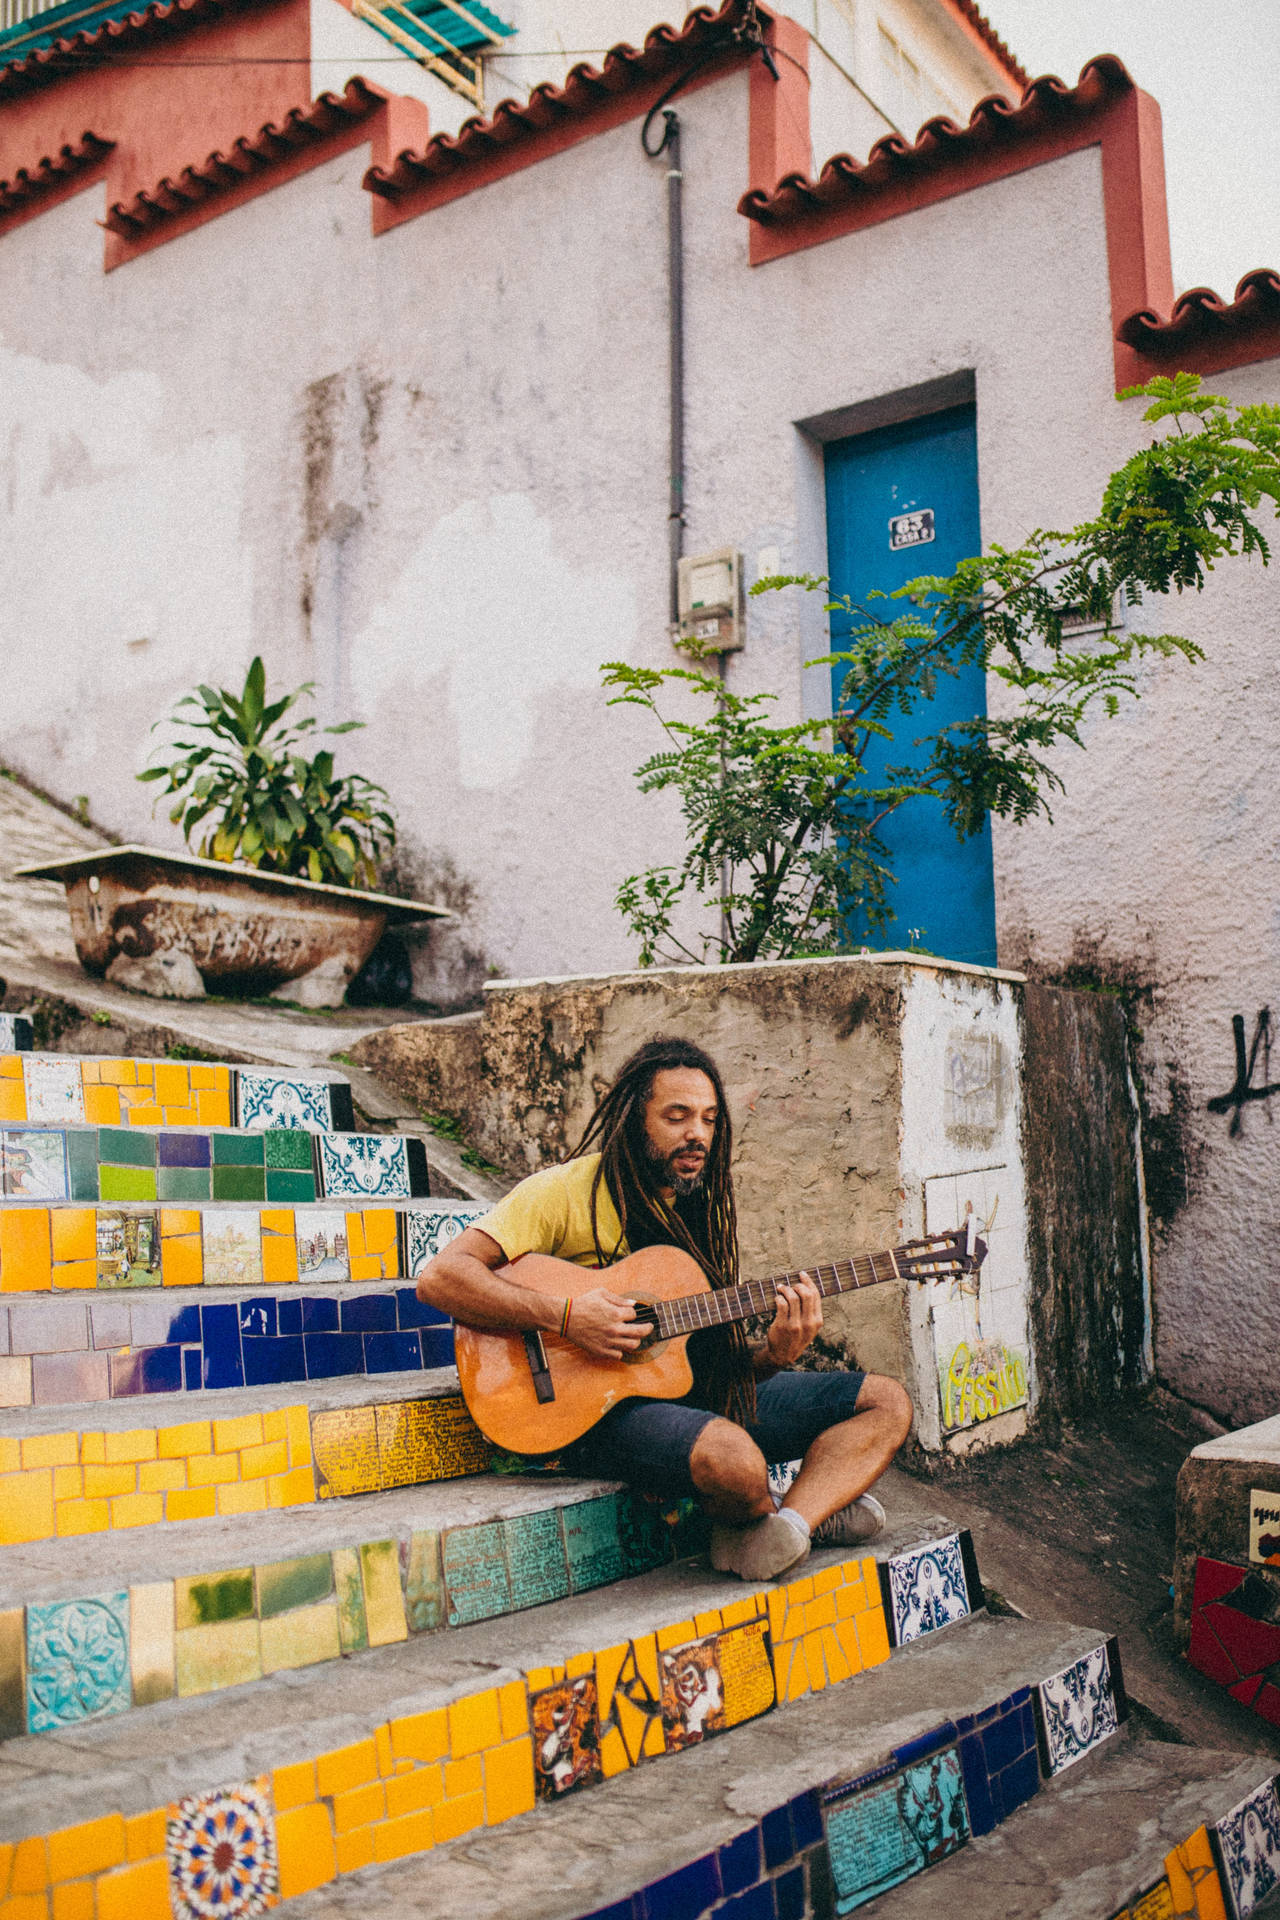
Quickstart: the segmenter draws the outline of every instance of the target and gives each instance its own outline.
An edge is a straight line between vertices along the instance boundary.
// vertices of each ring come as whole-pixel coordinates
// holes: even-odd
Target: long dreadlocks
[[[721,1076],[710,1056],[693,1042],[674,1037],[659,1037],[641,1046],[624,1062],[612,1086],[599,1103],[571,1157],[598,1150],[601,1158],[592,1182],[590,1201],[596,1255],[601,1268],[618,1258],[622,1244],[639,1245],[660,1241],[677,1245],[696,1260],[715,1290],[738,1284],[737,1224],[731,1173],[732,1128]],[[659,1071],[693,1069],[708,1077],[715,1091],[718,1117],[698,1195],[668,1208],[653,1184],[644,1113]],[[708,1345],[704,1372],[713,1409],[746,1422],[755,1416],[754,1373],[742,1325],[731,1322]],[[601,1247],[596,1200],[602,1183],[606,1184],[621,1223],[621,1237],[608,1253]]]

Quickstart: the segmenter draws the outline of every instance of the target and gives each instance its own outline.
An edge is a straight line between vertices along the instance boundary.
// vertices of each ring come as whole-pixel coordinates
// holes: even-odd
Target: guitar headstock
[[[895,1262],[901,1276],[922,1281],[955,1279],[978,1272],[987,1253],[987,1244],[978,1237],[971,1216],[968,1224],[898,1246],[894,1251]]]

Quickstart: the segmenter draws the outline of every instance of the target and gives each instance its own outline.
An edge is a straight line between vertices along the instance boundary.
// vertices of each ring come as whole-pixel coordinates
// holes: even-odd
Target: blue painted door
[[[846,594],[863,605],[870,589],[890,591],[921,575],[949,573],[957,562],[980,551],[975,414],[970,405],[827,445],[825,452],[829,571],[833,598]],[[887,890],[895,920],[877,936],[851,921],[849,932],[855,944],[884,948],[918,946],[951,959],[985,965],[996,964],[995,915],[990,823],[977,836],[961,842],[934,799],[918,798],[905,802],[880,829],[898,882]],[[956,677],[940,676],[934,698],[888,720],[896,737],[872,742],[866,759],[869,776],[875,783],[888,765],[918,765],[926,755],[912,743],[949,721],[985,714],[985,679],[978,666],[965,666]],[[841,647],[849,631],[848,616],[832,615],[832,651]],[[833,703],[838,696],[845,669],[833,667]],[[886,619],[908,609],[901,603],[889,603]]]

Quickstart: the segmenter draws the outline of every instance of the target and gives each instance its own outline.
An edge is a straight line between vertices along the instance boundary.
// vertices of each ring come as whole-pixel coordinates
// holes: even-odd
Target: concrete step
[[[23,1127],[0,1128],[0,1204],[7,1206],[67,1201],[112,1204],[139,1202],[200,1205],[214,1200],[291,1205],[326,1200],[382,1201],[429,1196],[426,1150],[420,1136],[388,1133],[312,1132],[297,1128],[184,1130],[131,1127]]]
[[[882,1789],[907,1767],[923,1802],[941,1750],[942,1839],[963,1833],[964,1777],[980,1826],[1039,1789],[1031,1689],[1100,1656],[1097,1634],[1086,1630],[979,1616],[838,1676],[830,1673],[775,1710],[768,1672],[806,1663],[808,1631],[790,1634],[790,1616],[848,1589],[795,1601],[814,1576],[762,1599],[688,1564],[588,1600],[566,1601],[524,1616],[517,1662],[504,1622],[451,1635],[451,1666],[426,1673],[414,1642],[327,1669],[322,1693],[311,1676],[284,1675],[218,1701],[194,1700],[0,1748],[0,1839],[16,1842],[26,1891],[44,1872],[59,1883],[61,1911],[96,1911],[101,1919],[162,1920],[170,1872],[182,1873],[193,1821],[202,1815],[239,1824],[245,1873],[265,1892],[299,1899],[299,1915],[337,1912],[358,1898],[366,1912],[498,1914],[498,1903],[553,1920],[612,1906],[642,1920],[694,1915],[773,1876],[794,1876],[737,1916],[823,1911],[820,1854],[826,1829],[843,1849],[836,1878],[859,1871],[859,1827],[893,1816]],[[878,1804],[819,1795],[817,1788],[866,1776]],[[382,1875],[359,1870],[435,1847],[429,1870],[412,1861]],[[761,1620],[775,1622],[772,1660]],[[186,1797],[221,1790],[203,1806]]]
[[[290,1072],[204,1060],[108,1058],[98,1056],[17,1051],[0,1055],[0,1121],[60,1125],[80,1123],[109,1126],[189,1127],[298,1127],[313,1131],[350,1131],[354,1126],[350,1084],[335,1071]]]

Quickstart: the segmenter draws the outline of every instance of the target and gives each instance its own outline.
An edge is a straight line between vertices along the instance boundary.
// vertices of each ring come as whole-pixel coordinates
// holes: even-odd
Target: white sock
[[[784,1506],[777,1509],[780,1517],[789,1522],[806,1541],[810,1536],[810,1528],[808,1523],[799,1512]]]

